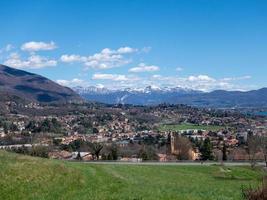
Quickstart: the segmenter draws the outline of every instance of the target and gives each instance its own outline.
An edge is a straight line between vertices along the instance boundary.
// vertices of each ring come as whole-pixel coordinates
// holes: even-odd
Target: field
[[[165,124],[161,125],[159,129],[162,131],[173,131],[190,130],[196,130],[194,129],[202,130],[213,131],[217,131],[225,127],[213,125],[199,125],[187,123],[183,123],[181,124],[173,125]]]
[[[124,200],[153,200],[162,199],[171,200],[175,199],[184,200],[237,200],[241,199],[241,186],[258,185],[261,175],[259,171],[253,171],[246,167],[232,167],[210,166],[164,166],[118,165],[113,165],[74,163],[36,158],[8,153],[0,151],[0,197],[5,200],[12,199],[75,199]]]

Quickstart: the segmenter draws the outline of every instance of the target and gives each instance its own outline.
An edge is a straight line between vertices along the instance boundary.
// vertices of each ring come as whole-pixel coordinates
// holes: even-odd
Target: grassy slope
[[[163,199],[169,200],[173,199],[186,200],[212,200],[216,199],[221,200],[236,200],[241,199],[240,194],[240,189],[242,185],[257,184],[260,179],[260,173],[244,167],[232,167],[228,170],[218,166],[153,166],[101,165],[77,163],[73,163],[29,157],[0,151],[0,195],[1,199],[69,199],[97,199],[102,200],[109,199],[118,199],[122,200],[127,199],[137,200],[146,199],[152,200]]]

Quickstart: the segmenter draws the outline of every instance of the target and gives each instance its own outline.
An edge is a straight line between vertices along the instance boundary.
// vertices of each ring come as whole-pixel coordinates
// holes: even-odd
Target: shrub
[[[262,181],[262,183],[259,187],[255,188],[251,187],[247,188],[244,189],[243,187],[242,191],[243,199],[246,200],[266,200],[267,198],[267,177],[264,177]]]

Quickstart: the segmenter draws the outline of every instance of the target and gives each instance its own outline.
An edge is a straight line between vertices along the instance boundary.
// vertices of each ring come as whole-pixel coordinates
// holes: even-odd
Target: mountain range
[[[84,98],[88,100],[111,104],[119,104],[150,105],[154,105],[163,103],[178,104],[186,104],[194,106],[207,107],[225,108],[258,107],[267,107],[267,88],[263,88],[258,90],[244,91],[246,92],[238,91],[233,91],[217,90],[210,92],[205,92],[182,88],[178,87],[174,88],[158,88],[150,86],[142,89],[133,89],[131,88],[115,90],[110,90],[106,88],[101,88],[92,86],[87,88],[79,87],[75,87],[72,89],[79,94]]]
[[[267,88],[263,88],[258,90],[253,90],[244,92],[238,91],[233,91],[217,90],[210,92],[205,92],[178,87],[173,88],[165,87],[161,88],[153,86],[148,86],[144,88],[129,88],[112,90],[104,87],[98,87],[94,86],[86,87],[73,87],[72,89],[60,85],[42,76],[21,70],[12,68],[4,65],[0,65],[0,102],[17,99],[31,102],[48,103],[57,103],[80,102],[85,100],[99,102],[109,104],[123,104],[146,105],[154,105],[163,103],[176,104],[184,104],[201,107],[232,108],[250,107],[267,108]]]
[[[11,99],[19,99],[32,102],[47,103],[64,103],[78,101],[82,100],[80,96],[71,89],[60,85],[42,76],[17,69],[12,68],[4,65],[0,65],[0,101],[7,101]]]

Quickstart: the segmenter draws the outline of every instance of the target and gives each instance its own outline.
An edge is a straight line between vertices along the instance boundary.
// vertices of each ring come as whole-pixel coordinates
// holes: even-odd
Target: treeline
[[[79,160],[83,159],[79,156],[79,152],[90,152],[92,155],[94,160],[97,160],[101,158],[101,160],[118,160],[118,158],[127,157],[131,157],[140,158],[143,160],[157,160],[159,159],[157,153],[158,153],[158,149],[153,145],[149,145],[143,144],[142,145],[136,144],[131,144],[127,146],[122,147],[118,145],[115,143],[103,143],[89,142],[81,140],[76,140],[67,145],[60,145],[60,149],[65,150],[71,152],[78,152],[77,160],[78,159]]]
[[[7,150],[8,151],[17,153],[27,155],[38,157],[49,158],[49,154],[50,150],[49,147],[45,146],[40,146],[34,145],[36,146],[28,147],[24,146],[20,147],[13,147],[5,150]]]

